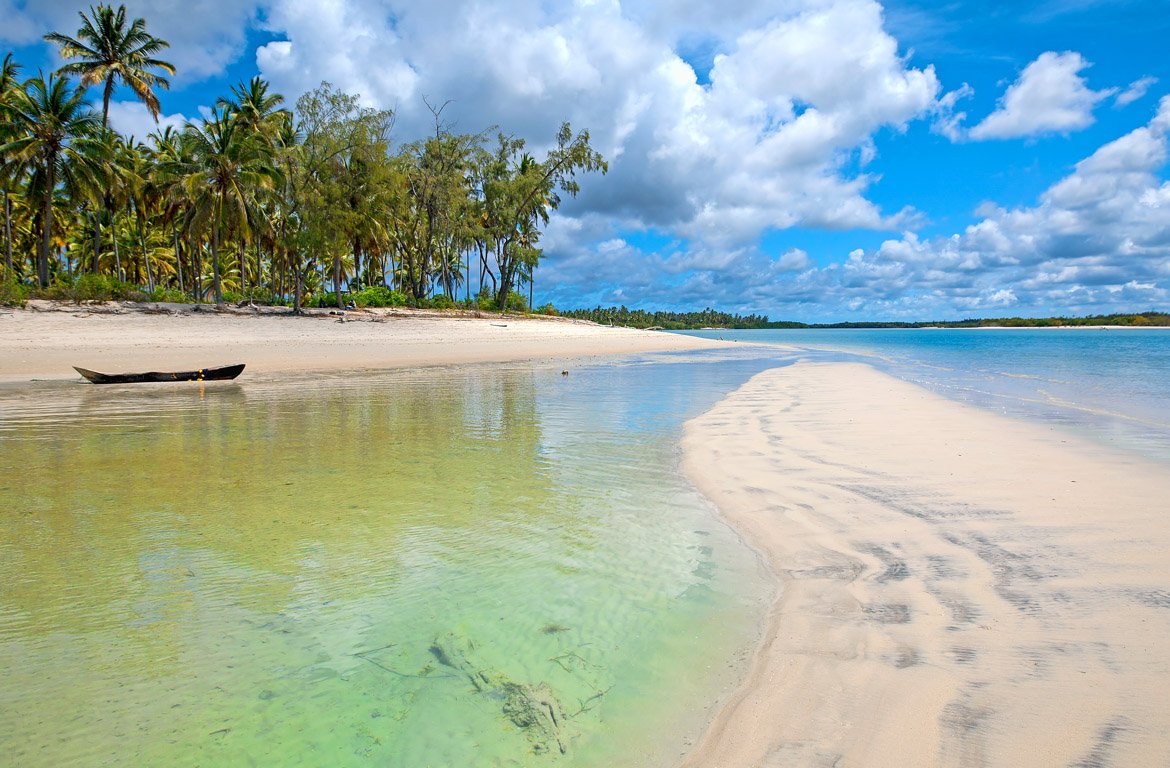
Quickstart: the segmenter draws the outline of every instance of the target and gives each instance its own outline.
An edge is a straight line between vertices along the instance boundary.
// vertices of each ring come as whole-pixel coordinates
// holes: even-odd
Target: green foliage
[[[29,293],[28,287],[14,280],[0,278],[0,306],[17,307],[24,307],[26,303]]]
[[[80,13],[83,23],[75,39],[59,33],[45,35],[45,40],[59,45],[62,58],[77,60],[65,64],[60,71],[64,73],[80,75],[85,83],[104,83],[103,124],[115,83],[128,86],[147,107],[153,117],[158,118],[160,106],[153,87],[169,88],[169,80],[151,70],[159,69],[168,74],[174,75],[175,67],[169,63],[153,57],[170,44],[149,34],[144,19],[136,18],[127,25],[125,4],[115,10],[112,6],[100,4],[90,8],[90,14]]]
[[[260,305],[271,306],[287,306],[289,303],[287,299],[269,290],[250,286],[243,294],[242,300]]]
[[[35,297],[46,299],[79,303],[110,301],[146,301],[150,298],[136,286],[119,280],[108,275],[83,274],[71,282],[58,282],[35,292]]]
[[[554,307],[552,303],[547,303],[533,310],[537,314],[553,316],[558,316],[559,314],[558,310]]]
[[[500,307],[496,297],[487,287],[469,302],[463,302],[464,306],[482,311],[500,311]],[[517,291],[509,291],[503,310],[506,311],[523,313],[528,311],[527,299]]]
[[[244,296],[239,292],[228,290],[222,290],[222,298],[225,303],[230,303],[237,304],[244,301]]]
[[[504,309],[507,311],[518,312],[528,312],[527,298],[516,291],[509,291]]]
[[[428,303],[429,303],[430,308],[444,310],[451,309],[455,309],[457,306],[456,302],[448,296],[444,294],[440,294],[431,298]]]
[[[176,289],[159,286],[149,293],[149,299],[153,302],[182,303],[191,303],[190,297],[185,293]]]
[[[359,307],[401,307],[406,305],[407,297],[402,292],[390,289],[384,286],[371,286],[352,295],[354,303]],[[331,306],[336,306],[335,298]]]
[[[1170,327],[1170,314],[1153,311],[1137,314],[1094,315],[1085,317],[1009,318],[984,318],[955,321],[887,322],[848,322],[825,324],[808,324],[790,321],[770,321],[766,315],[742,315],[719,312],[708,308],[700,312],[685,312],[632,310],[623,306],[607,308],[597,307],[591,310],[561,310],[563,316],[589,320],[600,324],[639,328],[660,327],[669,330],[692,330],[705,328],[724,329],[860,329],[937,327],[943,328],[1016,327],[1119,326],[1155,326]]]
[[[486,287],[467,303],[469,308],[484,311],[498,311],[498,306],[495,295]]]
[[[789,327],[805,327],[795,323],[770,323],[767,316],[753,314],[744,316],[717,311],[708,308],[700,312],[688,312],[631,310],[624,306],[605,308],[600,307],[590,310],[567,310],[560,312],[563,316],[588,320],[601,324],[640,328],[660,327],[669,330],[689,330],[705,328],[736,329]]]
[[[523,298],[542,259],[541,230],[563,199],[577,195],[582,174],[606,171],[605,160],[591,147],[588,133],[563,124],[543,156],[525,150],[525,142],[501,132],[498,152],[490,151],[488,132],[456,133],[434,107],[435,133],[410,144],[392,145],[393,112],[361,107],[361,98],[324,84],[300,97],[294,115],[261,77],[240,83],[205,116],[178,129],[162,128],[137,142],[106,126],[106,109],[114,86],[128,86],[154,115],[160,108],[155,92],[165,87],[174,67],[157,57],[168,46],[122,7],[98,5],[81,14],[82,27],[72,36],[53,32],[45,38],[59,45],[63,64],[56,74],[17,81],[18,64],[8,55],[0,68],[0,166],[12,234],[5,241],[14,255],[8,272],[23,279],[34,274],[45,295],[83,301],[129,297],[129,291],[112,284],[61,284],[62,273],[83,272],[110,275],[133,284],[156,300],[181,300],[180,293],[222,301],[293,302],[335,306],[332,298],[346,287],[378,286],[390,278],[397,291],[360,290],[348,296],[362,306],[472,307],[525,311]],[[474,257],[486,266],[494,296],[459,302],[454,299],[468,289]],[[98,113],[86,100],[86,91],[102,93]],[[445,297],[426,298],[437,287]]]

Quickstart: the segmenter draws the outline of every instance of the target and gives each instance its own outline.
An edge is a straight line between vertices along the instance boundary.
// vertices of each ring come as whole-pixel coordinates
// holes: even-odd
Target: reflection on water
[[[0,390],[0,661],[7,674],[0,696],[0,753],[18,765],[102,764],[461,765],[652,765],[670,762],[705,716],[702,706],[733,681],[753,638],[763,587],[756,561],[674,472],[679,424],[765,365],[758,361],[677,365],[659,359],[575,369],[570,377],[528,366],[245,381],[231,384],[102,387],[62,385]]]

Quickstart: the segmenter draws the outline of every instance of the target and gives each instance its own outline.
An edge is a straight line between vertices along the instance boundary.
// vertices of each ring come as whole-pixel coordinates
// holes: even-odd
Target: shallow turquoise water
[[[663,356],[573,367],[570,374],[528,365],[273,380],[246,376],[238,384],[95,387],[80,384],[0,390],[0,664],[0,751],[12,765],[666,765],[699,733],[714,701],[735,683],[756,638],[766,587],[757,559],[682,479],[676,469],[680,425],[770,362],[732,358]]]
[[[1136,451],[1160,460],[1170,460],[1170,329],[1152,328],[1118,329],[859,329],[700,331],[694,335],[794,347],[817,359],[855,359],[955,399],[1014,416],[1053,424],[1114,447]]]

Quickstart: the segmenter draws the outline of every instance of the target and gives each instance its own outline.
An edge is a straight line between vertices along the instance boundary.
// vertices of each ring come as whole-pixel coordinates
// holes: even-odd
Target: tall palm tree
[[[115,253],[115,275],[118,280],[122,279],[121,261],[115,236],[115,228],[118,204],[125,200],[125,187],[124,168],[115,161],[121,153],[124,143],[122,136],[112,129],[103,126],[99,128],[89,146],[90,151],[106,161],[98,169],[100,183],[95,186],[88,200],[82,200],[83,204],[92,210],[93,218],[92,248],[94,274],[99,273],[102,250],[102,230],[103,218],[108,218],[111,245]]]
[[[87,185],[100,164],[100,154],[91,147],[101,124],[84,99],[84,93],[72,87],[68,79],[50,75],[47,81],[41,75],[28,81],[17,92],[9,114],[15,136],[0,148],[0,154],[12,158],[12,162],[31,170],[30,186],[42,194],[41,235],[37,261],[38,278],[42,287],[47,287],[49,280],[49,256],[52,234],[54,192],[60,184],[79,189]]]
[[[152,183],[160,202],[163,226],[170,224],[170,232],[180,292],[186,290],[181,249],[177,222],[185,216],[189,208],[189,203],[184,194],[183,177],[189,168],[189,143],[182,140],[182,135],[170,126],[166,126],[150,135],[151,144],[150,155],[153,164]],[[192,291],[198,299],[196,282],[192,273]],[[194,271],[194,259],[192,253],[191,267]]]
[[[128,86],[147,107],[156,122],[161,108],[153,88],[169,89],[169,80],[150,70],[157,69],[173,76],[175,70],[174,65],[152,57],[170,44],[149,34],[144,19],[136,18],[127,26],[125,5],[120,6],[115,10],[109,6],[100,4],[89,9],[89,16],[79,11],[83,23],[75,38],[54,32],[44,36],[45,40],[58,44],[63,58],[80,60],[67,63],[59,69],[59,73],[80,75],[83,88],[104,82],[103,97],[102,126],[107,125],[109,103],[117,81]]]
[[[4,145],[13,137],[9,135],[13,127],[13,123],[10,117],[10,110],[19,89],[18,77],[19,65],[14,62],[11,52],[4,57],[0,70],[0,145]],[[15,167],[10,171],[7,155],[0,155],[0,186],[3,190],[5,250],[5,278],[11,278],[14,273],[12,253],[12,209],[10,197],[10,188],[16,181]]]
[[[190,145],[191,161],[183,180],[184,191],[192,206],[191,225],[198,230],[209,230],[216,304],[223,304],[219,248],[226,233],[233,232],[242,238],[248,238],[251,232],[249,210],[250,201],[261,191],[273,189],[282,182],[281,173],[274,159],[271,145],[232,119],[231,111],[221,106],[211,117],[200,124],[187,124],[183,140]]]
[[[259,140],[265,142],[276,154],[280,148],[280,134],[292,115],[280,106],[284,103],[284,96],[269,91],[269,83],[257,75],[247,82],[241,82],[232,87],[232,97],[217,99],[217,106],[229,112],[233,121],[238,124],[238,128],[253,135]],[[270,223],[270,206],[265,206],[266,201],[252,199],[247,219],[266,228]],[[247,264],[244,241],[242,237],[239,242],[240,287],[243,292],[247,286]],[[262,281],[262,267],[259,245],[257,245],[255,278],[257,289]]]
[[[275,142],[284,122],[289,117],[289,112],[281,107],[284,102],[284,96],[269,92],[269,83],[257,75],[247,83],[241,82],[232,88],[232,98],[221,97],[217,101],[217,107],[227,108],[235,120],[248,130],[263,134],[271,142]]]

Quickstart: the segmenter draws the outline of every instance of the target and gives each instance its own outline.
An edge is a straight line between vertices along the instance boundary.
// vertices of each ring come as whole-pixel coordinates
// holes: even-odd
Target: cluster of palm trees
[[[604,160],[589,144],[589,135],[563,125],[552,148],[541,162],[525,151],[524,141],[503,135],[455,134],[441,121],[442,107],[434,108],[434,134],[391,150],[392,113],[360,106],[359,99],[325,83],[296,102],[294,114],[260,77],[235,85],[204,120],[156,130],[143,141],[120,135],[108,125],[109,103],[118,86],[128,87],[157,119],[160,108],[156,89],[167,88],[175,67],[156,57],[168,44],[148,34],[144,19],[127,20],[125,9],[99,5],[84,13],[76,37],[50,33],[66,62],[56,73],[23,79],[10,53],[0,72],[0,180],[4,201],[4,279],[35,283],[42,289],[94,276],[139,287],[157,297],[223,301],[236,295],[301,306],[306,296],[331,289],[340,304],[344,290],[382,285],[417,303],[442,293],[449,300],[472,296],[472,274],[479,276],[477,295],[502,307],[523,281],[530,285],[540,257],[540,229],[565,195],[578,193],[577,173],[607,169]],[[96,113],[85,99],[88,87],[102,86],[102,113]]]

